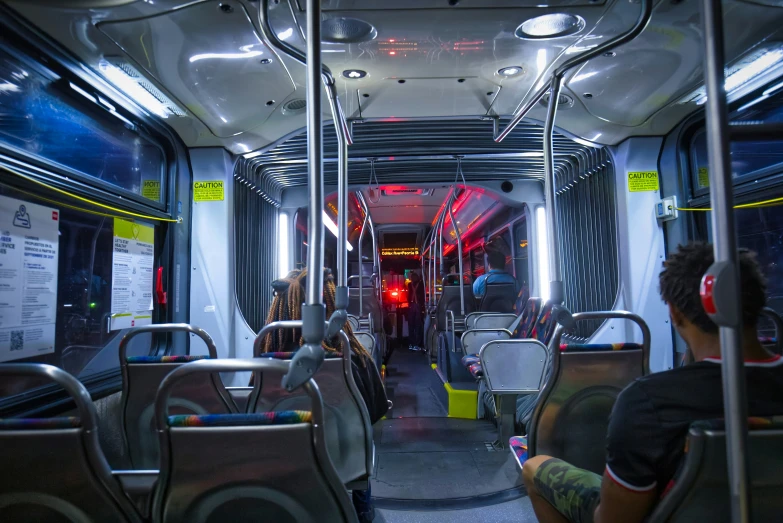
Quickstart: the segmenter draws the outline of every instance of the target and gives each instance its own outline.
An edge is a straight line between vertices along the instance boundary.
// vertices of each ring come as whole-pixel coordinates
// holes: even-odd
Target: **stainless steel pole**
[[[287,373],[283,378],[282,384],[289,392],[307,382],[318,369],[324,360],[325,355],[321,344],[325,334],[325,309],[323,303],[324,260],[323,185],[323,140],[321,98],[322,67],[321,56],[321,13],[320,0],[307,0],[307,28],[306,83],[308,162],[308,238],[309,242],[306,293],[306,303],[302,305],[302,331],[303,345],[295,354]]]
[[[543,135],[544,154],[546,217],[546,230],[550,245],[548,250],[551,279],[550,286],[550,301],[557,304],[561,304],[563,300],[563,287],[560,263],[560,247],[558,234],[556,189],[555,184],[553,147],[553,134],[558,102],[561,86],[561,78],[555,75],[552,79],[550,95]]]
[[[321,84],[322,80],[321,41],[321,13],[320,0],[307,0],[307,53],[306,76],[307,127],[309,204],[308,223],[308,238],[309,242],[308,257],[308,274],[306,290],[306,304],[311,305],[323,305],[323,299],[324,234],[323,213],[323,145]],[[323,318],[319,324],[323,327]]]
[[[703,16],[706,101],[706,126],[710,172],[710,192],[712,208],[712,222],[715,263],[704,278],[713,277],[715,302],[719,317],[712,316],[719,326],[722,357],[722,368],[727,458],[733,523],[746,523],[750,521],[747,455],[747,406],[743,351],[741,314],[737,303],[742,295],[741,291],[733,205],[733,183],[731,170],[724,69],[725,59],[722,8],[720,0],[702,0]]]
[[[455,185],[453,194],[448,205],[448,210],[451,221],[455,231],[457,242],[457,251],[459,272],[460,292],[460,296],[461,316],[465,316],[464,280],[463,275],[462,245],[460,232],[453,214],[452,205],[456,195],[457,189]]]

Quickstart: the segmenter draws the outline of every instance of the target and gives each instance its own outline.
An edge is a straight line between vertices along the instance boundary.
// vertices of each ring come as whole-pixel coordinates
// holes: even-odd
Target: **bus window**
[[[783,236],[783,206],[762,206],[760,207],[735,209],[736,228],[739,247],[755,251],[767,279],[768,305],[779,313],[783,313]],[[783,169],[783,141],[744,141],[731,143],[731,164],[737,204],[745,204],[777,198],[783,194],[783,184],[779,179]],[[709,207],[709,171],[705,133],[702,128],[693,137],[689,156],[693,197],[688,207]],[[732,122],[753,121],[763,123],[775,123],[783,121],[783,111],[780,104],[783,95],[779,94],[745,110],[732,114]],[[712,241],[712,234],[709,213],[691,213],[697,239]],[[761,334],[766,336],[766,325],[761,325]]]
[[[0,112],[3,116],[0,126],[0,145],[14,153],[43,160],[76,175],[80,174],[101,181],[157,203],[165,201],[165,186],[164,182],[165,160],[163,150],[145,136],[131,128],[128,120],[118,114],[111,103],[83,89],[36,64],[28,65],[0,47],[0,82],[5,86],[0,97]]]
[[[54,350],[42,346],[34,350],[41,354],[30,356],[25,344],[29,341],[29,336],[50,336],[43,321],[40,329],[27,329],[11,330],[11,340],[8,353],[2,355],[3,361],[16,363],[23,362],[45,363],[57,366],[84,380],[108,370],[118,369],[117,343],[111,344],[112,350],[104,351],[119,333],[119,329],[109,330],[109,317],[112,313],[113,260],[115,235],[114,219],[73,210],[44,201],[0,184],[0,196],[4,197],[3,203],[35,204],[56,208],[59,238],[57,242],[56,306],[54,312]],[[17,394],[29,388],[30,383],[16,380],[0,382],[0,397]],[[17,220],[8,227],[3,227],[3,231],[10,232],[9,237],[20,237],[7,229],[34,227],[34,220],[26,209],[21,221]],[[130,347],[133,354],[146,354],[149,350],[149,336]],[[24,314],[47,315],[45,298],[38,301],[39,312],[28,308]],[[17,274],[7,277],[11,285],[22,285],[21,277]],[[43,276],[37,274],[36,292],[44,292]],[[24,357],[20,358],[12,353],[16,350],[23,351]],[[32,299],[28,292],[25,299]]]

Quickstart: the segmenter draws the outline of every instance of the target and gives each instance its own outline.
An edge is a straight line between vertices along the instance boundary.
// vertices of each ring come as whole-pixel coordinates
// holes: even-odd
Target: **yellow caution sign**
[[[224,201],[224,181],[202,181],[193,183],[194,202],[216,201]]]
[[[708,172],[708,167],[699,167],[698,170],[698,184],[700,188],[707,188],[710,186]]]
[[[161,181],[143,180],[141,195],[145,198],[158,202],[160,201],[161,191]]]
[[[657,171],[648,171],[646,172],[628,172],[628,186],[630,192],[638,192],[659,191],[659,179]]]

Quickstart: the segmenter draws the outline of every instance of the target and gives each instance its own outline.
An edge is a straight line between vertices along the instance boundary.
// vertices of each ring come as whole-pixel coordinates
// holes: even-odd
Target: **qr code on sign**
[[[15,351],[19,351],[23,350],[24,346],[24,330],[17,330],[15,331],[11,331],[10,350],[11,352]]]

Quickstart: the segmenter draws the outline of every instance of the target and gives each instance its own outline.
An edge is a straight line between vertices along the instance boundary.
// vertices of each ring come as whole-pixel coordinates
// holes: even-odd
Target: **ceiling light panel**
[[[574,35],[582,31],[585,27],[585,20],[580,16],[567,13],[551,13],[526,20],[516,29],[515,34],[518,38],[527,39],[542,39],[557,38]]]
[[[152,77],[207,126],[214,135],[223,138],[231,137],[262,125],[278,107],[280,101],[287,100],[294,91],[294,86],[285,70],[256,31],[246,10],[239,1],[229,1],[200,3],[173,11],[145,18],[98,24],[98,28],[122,48],[142,74]]]

